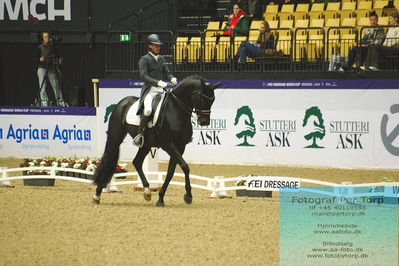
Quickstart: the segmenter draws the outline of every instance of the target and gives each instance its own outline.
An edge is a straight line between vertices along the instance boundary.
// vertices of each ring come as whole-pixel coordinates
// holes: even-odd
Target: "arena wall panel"
[[[205,162],[209,163],[302,165],[353,168],[396,168],[399,161],[399,141],[398,134],[399,114],[399,93],[398,80],[390,80],[277,80],[224,80],[222,87],[216,90],[216,97],[211,116],[211,124],[207,127],[200,127],[193,118],[192,124],[194,129],[193,142],[187,146],[184,156],[188,161]],[[138,80],[101,80],[100,85],[100,113],[109,106],[116,103],[125,96],[139,94],[142,83]],[[133,159],[135,152],[130,139],[126,139],[121,150],[121,157],[125,159]],[[162,153],[161,158],[167,159],[166,153]],[[104,123],[102,133],[106,131],[106,123]]]

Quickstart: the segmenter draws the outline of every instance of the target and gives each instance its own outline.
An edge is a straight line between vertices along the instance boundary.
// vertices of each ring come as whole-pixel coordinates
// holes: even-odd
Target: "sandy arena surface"
[[[0,265],[279,265],[279,203],[277,193],[273,193],[273,198],[255,198],[237,197],[230,191],[231,199],[209,199],[209,192],[193,189],[193,205],[186,205],[183,201],[184,187],[170,186],[165,197],[166,208],[155,208],[157,196],[154,192],[152,202],[145,202],[141,192],[134,192],[132,186],[120,186],[122,193],[108,193],[103,195],[101,204],[97,206],[92,204],[90,199],[96,189],[93,185],[57,180],[54,187],[35,187],[23,186],[22,181],[14,181],[15,188],[0,187]],[[190,164],[192,174],[210,177],[219,175],[229,177],[252,174],[257,175],[275,175],[301,177],[335,182],[350,181],[354,183],[379,182],[385,177],[390,177],[394,181],[399,181],[399,171],[385,170],[350,170],[327,168],[286,167],[276,166],[241,166]],[[0,166],[18,167],[22,160],[15,158],[0,158]],[[165,171],[166,165],[161,163],[160,170]],[[129,172],[134,170],[129,166]]]

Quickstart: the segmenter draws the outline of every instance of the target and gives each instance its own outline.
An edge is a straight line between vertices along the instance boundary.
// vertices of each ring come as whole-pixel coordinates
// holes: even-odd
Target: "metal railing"
[[[237,61],[237,52],[243,40],[254,44],[257,38],[251,32],[260,32],[256,30],[249,31],[251,37],[236,37],[224,36],[220,30],[192,31],[132,31],[132,40],[130,44],[125,44],[111,41],[107,46],[107,72],[138,72],[138,59],[148,51],[144,39],[147,34],[155,32],[160,35],[163,43],[161,54],[165,56],[172,71],[177,72],[298,72],[310,71],[317,72],[334,71],[338,69],[331,69],[330,63],[338,56],[343,64],[352,50],[359,46],[359,36],[357,27],[331,27],[326,32],[324,28],[312,27],[294,29],[284,28],[270,29],[274,36],[274,49],[260,56],[252,58],[247,57],[245,64],[239,65]],[[385,70],[399,71],[399,49],[397,54],[390,54],[388,58],[381,59],[381,68]]]

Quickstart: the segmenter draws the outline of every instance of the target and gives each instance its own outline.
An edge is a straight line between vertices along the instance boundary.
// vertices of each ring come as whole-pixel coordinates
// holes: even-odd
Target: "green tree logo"
[[[109,117],[113,111],[116,106],[116,104],[113,104],[109,105],[106,109],[106,111],[104,117],[104,123],[106,123],[108,121]]]
[[[236,137],[240,139],[244,137],[244,142],[235,146],[254,146],[253,144],[249,144],[247,139],[248,137],[252,138],[255,134],[256,130],[254,122],[253,114],[251,110],[248,106],[242,106],[242,107],[238,109],[236,114],[234,126],[239,126],[241,130],[240,132],[236,134]]]
[[[307,108],[305,115],[302,126],[304,127],[309,123],[308,127],[312,128],[311,129],[310,133],[309,133],[303,137],[307,140],[313,139],[313,143],[311,145],[304,147],[307,148],[325,148],[320,146],[316,144],[316,139],[323,139],[325,135],[325,129],[324,122],[321,111],[320,110],[317,106],[314,106],[308,109]]]

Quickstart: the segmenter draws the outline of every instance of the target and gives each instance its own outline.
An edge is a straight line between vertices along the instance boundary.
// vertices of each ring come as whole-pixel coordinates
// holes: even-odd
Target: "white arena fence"
[[[385,182],[369,183],[353,184],[350,182],[345,182],[341,184],[337,183],[323,181],[304,178],[300,178],[301,187],[301,191],[311,192],[331,196],[336,196],[359,197],[363,196],[384,197],[398,197],[397,193],[399,186],[399,182]],[[68,172],[84,174],[91,177],[95,172],[77,169],[56,167],[42,167],[26,167],[14,168],[0,167],[0,184],[5,184],[15,180],[34,179],[50,179],[70,181],[92,184],[94,182],[90,179],[87,179],[64,175]],[[248,181],[255,177],[249,176],[244,176],[225,178],[222,176],[216,176],[212,178],[195,175],[190,175],[191,185],[194,188],[210,191],[212,197],[226,197],[228,191],[247,190],[247,186],[237,186],[236,183],[243,180]],[[139,178],[137,172],[115,173],[106,191],[113,191],[117,190],[117,186],[126,185],[132,185],[143,186]],[[163,184],[167,172],[146,172],[146,175],[157,176],[157,179],[149,180],[150,184],[155,184],[159,185]],[[374,188],[389,187],[396,188],[396,195],[394,189],[381,189],[376,192],[364,191],[360,193],[355,193],[353,189],[357,187],[376,187]],[[10,176],[8,173],[17,172],[36,171],[48,171],[50,174],[34,175]],[[170,185],[185,186],[185,182],[171,180]],[[136,180],[126,180],[116,181],[117,177],[136,177]],[[314,189],[311,187],[302,187],[303,183],[311,184],[319,187]],[[184,177],[184,173],[175,173],[173,176]],[[194,180],[200,181],[204,184],[193,183]],[[270,178],[293,178],[291,177],[271,177]],[[320,185],[327,188],[324,190],[320,190]]]

